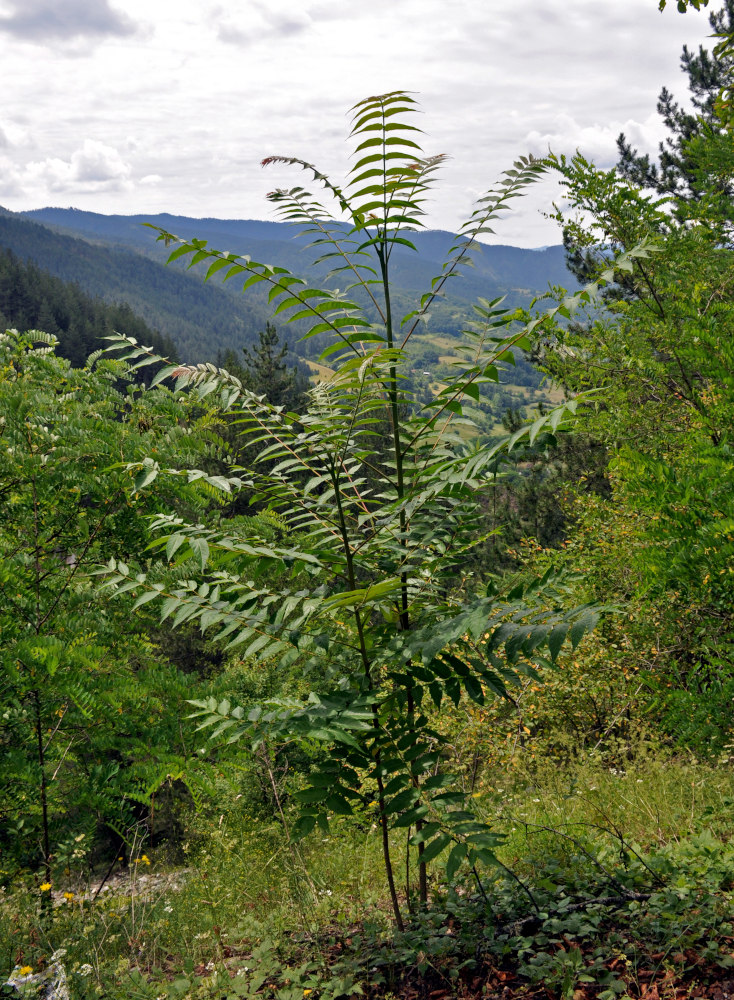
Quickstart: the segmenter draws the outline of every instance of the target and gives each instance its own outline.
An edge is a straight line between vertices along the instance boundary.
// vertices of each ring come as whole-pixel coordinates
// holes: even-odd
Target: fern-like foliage
[[[107,586],[119,593],[135,592],[138,605],[157,599],[174,624],[191,621],[248,657],[313,660],[329,680],[304,703],[282,700],[245,713],[227,701],[197,701],[197,718],[217,738],[252,741],[299,737],[320,742],[328,752],[301,794],[300,834],[327,825],[327,817],[376,800],[384,835],[386,870],[397,921],[401,921],[386,833],[390,827],[410,828],[425,885],[425,865],[445,851],[451,876],[461,863],[493,862],[497,835],[474,815],[442,759],[442,738],[432,718],[445,700],[510,698],[521,676],[556,658],[565,640],[575,646],[597,620],[591,608],[566,609],[563,582],[551,572],[524,588],[498,594],[464,572],[465,554],[482,539],[481,489],[490,483],[502,454],[522,439],[554,434],[580,401],[571,399],[487,451],[463,444],[464,404],[478,400],[482,383],[496,382],[545,321],[590,300],[612,273],[521,327],[499,300],[478,302],[475,322],[466,330],[455,371],[428,405],[419,405],[406,386],[406,344],[450,279],[460,272],[502,211],[544,172],[539,160],[521,158],[483,198],[457,237],[442,268],[406,317],[393,316],[389,262],[396,246],[411,248],[410,232],[423,224],[425,198],[443,158],[422,154],[411,95],[397,92],[361,101],[353,110],[354,165],[344,187],[334,184],[312,164],[285,156],[266,159],[306,170],[335,203],[330,208],[301,186],[270,194],[279,213],[299,226],[347,289],[317,288],[286,270],[160,232],[160,240],[177,245],[169,258],[207,264],[206,279],[224,270],[226,280],[240,280],[244,291],[265,282],[274,313],[289,321],[309,320],[306,337],[329,332],[332,339],[322,355],[333,375],[312,389],[307,413],[291,414],[245,389],[233,375],[212,365],[166,365],[153,381],[169,379],[235,414],[243,437],[260,451],[256,468],[233,470],[228,489],[241,477],[260,507],[277,513],[288,543],[161,517],[152,526],[169,558],[191,566],[191,580],[172,588],[113,558],[107,567]],[[128,364],[163,361],[129,339],[118,337],[111,346]],[[380,322],[370,323],[352,295],[356,287],[372,302]],[[146,488],[161,471],[150,464],[139,488]]]

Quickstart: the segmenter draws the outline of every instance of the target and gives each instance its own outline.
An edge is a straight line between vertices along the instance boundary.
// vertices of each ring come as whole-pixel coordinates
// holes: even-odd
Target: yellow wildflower
[[[45,882],[40,885],[40,891],[44,892],[50,890],[52,886],[50,882]]]
[[[74,893],[68,891],[63,893],[64,898],[68,901],[72,901],[74,898]]]
[[[147,855],[143,854],[140,859],[143,862],[147,865],[150,865],[151,863]]]
[[[27,975],[33,972],[33,967],[28,965],[23,965],[19,970],[19,974],[23,976]]]

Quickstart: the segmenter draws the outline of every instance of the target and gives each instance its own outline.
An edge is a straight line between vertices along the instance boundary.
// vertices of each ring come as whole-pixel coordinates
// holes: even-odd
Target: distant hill
[[[196,218],[166,214],[125,216],[99,214],[75,209],[45,208],[24,213],[28,218],[78,234],[90,239],[126,246],[162,259],[167,256],[166,248],[155,242],[155,233],[143,224],[149,223],[186,238],[196,237],[207,240],[215,248],[250,255],[253,259],[288,267],[298,272],[309,268],[311,258],[307,249],[308,238],[298,236],[295,228],[286,223],[252,220]],[[457,283],[451,294],[461,300],[475,300],[477,296],[493,297],[504,292],[537,292],[546,290],[549,284],[575,285],[573,277],[566,267],[564,250],[561,245],[532,250],[500,245],[484,245],[474,258],[474,266]],[[410,237],[418,249],[417,255],[406,248],[397,246],[393,257],[396,284],[408,290],[424,290],[432,277],[438,273],[442,262],[455,237],[449,232],[436,230],[412,233]]]
[[[270,312],[264,289],[258,286],[243,297],[237,282],[203,284],[200,271],[185,272],[182,264],[164,267],[168,251],[142,223],[148,222],[183,237],[207,239],[212,247],[250,256],[254,259],[286,267],[317,280],[325,279],[326,267],[315,267],[307,238],[299,237],[294,228],[285,223],[252,220],[202,219],[170,215],[104,215],[73,209],[44,208],[21,214],[0,211],[0,244],[65,280],[77,282],[84,290],[112,302],[125,302],[151,325],[173,339],[183,360],[214,360],[219,352],[254,343]],[[531,298],[556,283],[575,288],[575,281],[566,268],[562,246],[534,250],[487,245],[474,255],[474,265],[449,284],[447,297],[434,303],[426,334],[455,337],[473,316],[471,305],[479,295],[492,299],[505,294],[509,307],[527,304]],[[428,288],[454,238],[446,231],[428,231],[410,234],[419,253],[397,246],[392,259],[394,281],[393,302],[398,315],[415,309],[415,296]],[[318,337],[303,344],[293,343],[301,331],[296,325],[288,336],[286,326],[279,332],[301,356],[314,358],[323,346]]]
[[[10,249],[21,261],[29,260],[45,271],[66,282],[72,282],[89,295],[111,304],[125,304],[150,327],[171,338],[181,358],[192,361],[213,360],[219,351],[257,344],[259,330],[265,326],[265,311],[256,304],[235,300],[215,285],[204,285],[199,277],[145,258],[133,250],[100,244],[94,245],[87,240],[56,231],[16,214],[0,210],[0,248]]]
[[[0,329],[15,328],[22,331],[37,329],[55,335],[59,341],[58,355],[68,359],[75,367],[81,367],[92,352],[110,346],[104,338],[116,333],[122,333],[137,339],[139,343],[151,346],[162,355],[175,358],[177,352],[174,343],[151,329],[125,304],[108,304],[83,292],[77,285],[65,282],[27,261],[22,261],[8,248],[0,248]]]

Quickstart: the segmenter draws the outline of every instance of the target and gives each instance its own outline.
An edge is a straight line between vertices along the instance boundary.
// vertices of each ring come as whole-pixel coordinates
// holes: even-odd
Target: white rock
[[[43,972],[21,975],[19,966],[14,970],[4,985],[12,987],[19,998],[28,997],[38,998],[38,1000],[70,1000],[65,968],[61,962],[53,962]]]

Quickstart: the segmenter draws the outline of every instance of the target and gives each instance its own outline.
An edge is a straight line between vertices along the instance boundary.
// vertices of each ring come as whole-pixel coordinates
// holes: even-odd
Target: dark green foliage
[[[105,338],[115,333],[122,333],[152,344],[159,350],[176,355],[176,349],[172,340],[153,331],[126,305],[107,304],[82,292],[78,285],[67,283],[41,270],[31,263],[20,261],[12,251],[0,248],[0,328],[14,328],[20,330],[39,329],[59,339],[58,356],[68,359],[74,367],[83,367],[90,354],[105,347]]]
[[[269,403],[290,412],[302,412],[306,407],[310,381],[298,363],[289,368],[285,360],[289,352],[287,343],[279,347],[279,339],[274,325],[268,322],[259,335],[259,344],[253,349],[244,347],[239,358],[234,351],[227,351],[217,362],[240,382],[247,390],[258,396],[264,396]],[[257,458],[258,449],[250,444],[237,414],[224,414],[217,430],[223,444],[216,469],[224,473],[231,464],[250,469]],[[227,516],[250,513],[259,506],[251,489],[241,489],[226,507]]]
[[[456,777],[442,766],[444,739],[431,722],[429,706],[506,697],[522,676],[537,677],[533,664],[555,659],[566,640],[574,649],[599,616],[591,608],[562,609],[562,584],[551,571],[523,586],[489,590],[462,570],[466,556],[483,537],[479,491],[491,482],[499,455],[521,441],[553,433],[578,400],[559,406],[488,449],[465,450],[451,425],[530,343],[528,335],[538,321],[517,329],[503,300],[480,299],[457,352],[457,363],[434,400],[417,406],[403,374],[410,364],[405,348],[435,301],[462,271],[490,222],[541,172],[537,161],[522,158],[478,204],[426,291],[400,321],[392,299],[390,260],[397,247],[413,249],[412,230],[420,226],[422,200],[443,157],[423,157],[405,118],[414,101],[399,92],[362,102],[353,110],[357,157],[347,187],[360,189],[348,196],[308,163],[288,160],[312,174],[353,221],[348,232],[302,187],[271,195],[285,218],[301,226],[345,290],[314,287],[286,270],[162,232],[162,241],[177,244],[170,259],[208,265],[206,275],[266,290],[275,315],[309,325],[305,337],[329,337],[322,358],[334,374],[311,391],[308,410],[295,415],[251,392],[238,377],[212,366],[168,366],[154,380],[172,376],[202,397],[216,393],[225,412],[231,409],[257,459],[247,484],[257,503],[278,514],[288,534],[274,542],[161,517],[154,525],[168,554],[196,561],[195,578],[176,588],[156,583],[115,559],[110,560],[110,586],[120,593],[143,588],[138,603],[158,598],[174,625],[193,621],[248,659],[280,658],[283,668],[303,657],[317,682],[305,701],[284,697],[248,710],[214,698],[195,702],[202,727],[232,743],[244,738],[253,747],[293,740],[321,747],[320,759],[298,797],[301,809],[294,834],[328,829],[329,815],[350,815],[377,803],[389,891],[397,924],[402,923],[389,848],[389,829],[405,830],[418,862],[420,899],[427,902],[427,865],[442,854],[452,875],[463,864],[494,864],[498,835],[474,814]],[[160,363],[161,359],[120,337],[128,361]],[[371,322],[352,292],[368,298],[379,321]],[[152,482],[155,472],[150,463],[139,466],[144,485]],[[272,332],[265,331],[261,359],[271,353]],[[589,303],[597,287],[578,294]]]
[[[590,316],[587,322],[548,329],[541,365],[570,391],[597,387],[603,391],[589,428],[609,448],[611,495],[617,525],[627,522],[625,560],[631,572],[620,595],[639,614],[661,620],[670,637],[664,670],[659,663],[644,680],[651,692],[650,711],[662,716],[667,732],[700,752],[719,753],[728,740],[732,672],[729,656],[734,588],[731,575],[734,474],[731,455],[734,406],[734,354],[731,331],[734,320],[734,254],[731,241],[734,146],[731,123],[724,117],[718,88],[726,86],[734,65],[730,54],[717,60],[684,55],[699,115],[685,117],[669,104],[666,112],[672,135],[662,173],[641,176],[643,165],[631,158],[622,173],[598,170],[582,158],[551,157],[577,216],[566,222],[567,243],[576,248],[580,270],[606,268],[615,255],[641,243],[650,247],[650,257],[637,259],[607,303],[606,314]],[[730,2],[714,19],[715,26],[731,34],[733,8]],[[642,191],[631,180],[657,185],[661,196]],[[610,580],[599,580],[596,587],[608,594]]]
[[[608,447],[603,442],[579,430],[559,435],[552,443],[542,437],[532,446],[515,449],[502,464],[485,498],[486,520],[493,533],[483,549],[473,555],[484,564],[491,560],[496,572],[519,566],[521,542],[529,538],[545,549],[557,548],[572,534],[574,521],[567,498],[568,489],[608,496],[611,490],[607,471]],[[515,410],[508,410],[502,422],[508,431],[516,431],[525,423]]]
[[[3,723],[0,739],[0,842],[5,876],[17,867],[43,868],[48,881],[65,868],[77,868],[101,846],[117,851],[146,836],[137,823],[147,814],[148,798],[162,783],[182,777],[186,750],[178,723],[177,704],[191,692],[191,685],[157,653],[141,626],[130,622],[128,608],[101,599],[92,574],[105,556],[128,559],[144,550],[149,538],[146,516],[166,506],[191,514],[203,507],[200,490],[169,479],[161,492],[138,499],[132,478],[119,463],[149,455],[200,462],[207,449],[205,437],[193,433],[191,407],[167,394],[117,388],[133,380],[126,367],[106,361],[78,370],[54,354],[54,338],[42,333],[23,335],[8,331],[0,339],[0,700]]]
[[[247,390],[258,395],[264,395],[269,403],[289,411],[298,411],[304,408],[306,401],[306,394],[310,384],[308,378],[297,364],[289,368],[285,360],[289,352],[288,344],[279,345],[279,339],[275,326],[269,321],[259,335],[259,342],[253,347],[242,347],[242,358],[230,350],[217,362],[238,379]]]
[[[131,250],[99,245],[53,231],[22,216],[0,210],[0,245],[12,251],[20,260],[31,260],[39,267],[66,282],[75,283],[84,292],[114,305],[124,303],[147,324],[175,343],[177,353],[203,360],[216,357],[217,352],[254,342],[265,321],[264,313],[255,306],[234,303],[221,289],[202,287],[199,282],[144,258]]]
[[[350,939],[332,952],[325,940],[318,942],[319,952],[312,954],[308,946],[286,941],[270,960],[275,984],[292,974],[296,956],[311,959],[309,982],[326,986],[340,975],[357,981],[368,996],[405,995],[417,991],[476,996],[490,984],[498,991],[541,984],[556,997],[571,998],[576,990],[591,986],[596,996],[609,1000],[621,994],[633,995],[641,982],[651,989],[673,980],[678,984],[708,984],[727,979],[734,964],[727,944],[734,916],[730,893],[734,869],[731,849],[705,832],[685,845],[663,848],[644,855],[624,846],[617,864],[598,844],[584,843],[584,832],[574,830],[570,850],[555,849],[542,858],[532,850],[532,830],[528,830],[528,856],[517,860],[523,877],[501,873],[477,893],[475,884],[438,892],[433,910],[415,917],[402,933],[386,938],[380,927],[367,923],[351,930]],[[321,964],[331,951],[333,962]],[[605,861],[596,865],[597,854]]]

